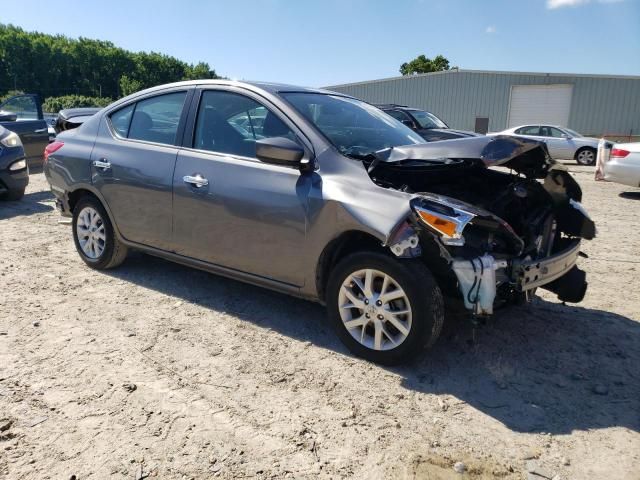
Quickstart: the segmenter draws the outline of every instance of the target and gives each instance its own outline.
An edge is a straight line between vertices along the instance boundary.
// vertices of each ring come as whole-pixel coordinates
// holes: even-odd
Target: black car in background
[[[8,130],[0,125],[0,200],[19,200],[24,195],[25,189],[29,181],[29,171],[22,143],[19,136],[14,132]]]
[[[78,108],[73,108],[61,110],[58,114],[54,127],[57,134],[67,130],[77,128],[96,113],[101,110],[101,108],[87,107],[82,107]]]
[[[379,108],[409,127],[429,142],[478,136],[481,135],[474,132],[452,129],[444,122],[435,115],[427,111],[402,105],[392,104],[380,104],[375,106]]]

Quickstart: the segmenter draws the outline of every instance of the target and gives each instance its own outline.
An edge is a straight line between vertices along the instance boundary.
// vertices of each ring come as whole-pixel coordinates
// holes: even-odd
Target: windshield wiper
[[[375,160],[376,157],[374,153],[371,152],[366,154],[346,153],[341,153],[344,155],[350,158],[357,160]]]
[[[388,147],[377,151],[370,154],[373,158],[373,159],[369,166],[367,170],[368,174],[371,174],[381,161],[388,159],[394,147]]]

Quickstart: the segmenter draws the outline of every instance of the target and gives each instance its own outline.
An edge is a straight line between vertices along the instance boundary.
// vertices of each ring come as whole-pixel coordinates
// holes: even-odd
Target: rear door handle
[[[196,188],[200,188],[206,186],[208,186],[209,182],[208,179],[204,178],[199,174],[197,174],[193,176],[185,176],[183,177],[183,181],[188,184],[190,184],[196,187]]]
[[[102,168],[100,169],[106,170],[111,168],[111,164],[105,159],[101,159],[101,160],[92,162],[92,165],[97,168]]]
[[[43,133],[47,131],[49,129],[45,128],[40,128],[42,129],[38,129],[34,130],[34,133]]]

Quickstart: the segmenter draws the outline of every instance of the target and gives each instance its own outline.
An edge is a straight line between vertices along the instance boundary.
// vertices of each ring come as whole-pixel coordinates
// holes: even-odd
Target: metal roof
[[[462,69],[454,68],[449,70],[419,74],[402,76],[397,76],[349,83],[339,84],[323,87],[321,88],[330,89],[340,87],[352,86],[403,79],[414,78],[461,73],[475,73],[501,75],[524,75],[533,76],[556,77],[584,77],[599,78],[622,79],[635,79],[640,80],[640,76],[630,75],[589,74],[562,73],[532,72],[510,71],[498,71],[484,70]]]

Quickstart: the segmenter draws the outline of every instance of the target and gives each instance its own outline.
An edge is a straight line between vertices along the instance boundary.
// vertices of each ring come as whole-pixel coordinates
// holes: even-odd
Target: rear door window
[[[519,129],[514,133],[524,135],[538,136],[540,131],[540,130],[539,126],[527,126]]]
[[[186,92],[175,92],[145,99],[117,111],[111,115],[111,123],[113,128],[120,137],[170,145],[174,145],[186,95]]]

